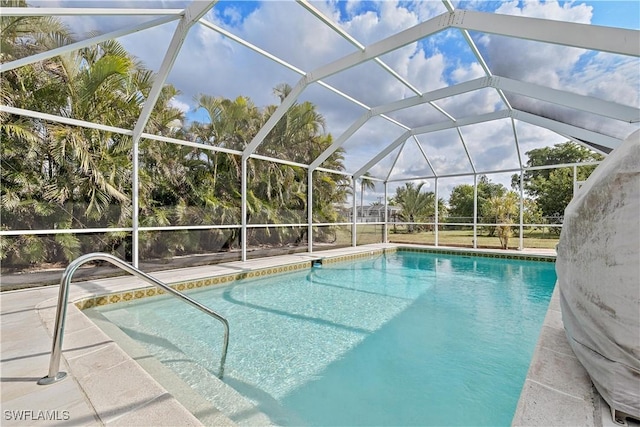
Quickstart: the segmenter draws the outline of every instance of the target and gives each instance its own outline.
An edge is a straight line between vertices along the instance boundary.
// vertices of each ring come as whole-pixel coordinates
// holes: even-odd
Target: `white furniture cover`
[[[636,131],[601,163],[566,208],[563,228],[559,242],[556,266],[563,322],[569,342],[578,359],[587,370],[596,388],[612,409],[640,419],[640,131]]]

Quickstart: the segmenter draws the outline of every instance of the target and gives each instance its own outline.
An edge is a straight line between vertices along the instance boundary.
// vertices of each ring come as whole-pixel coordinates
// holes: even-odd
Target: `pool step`
[[[234,425],[245,426],[267,426],[275,424],[253,404],[230,386],[219,379],[214,372],[195,362],[177,347],[172,347],[162,355],[163,362],[151,354],[142,343],[128,335],[101,313],[88,309],[85,313],[130,356],[151,375],[188,410],[205,425],[216,426]],[[149,329],[149,324],[145,322],[139,332],[151,335],[155,331]],[[191,348],[201,347],[204,352],[210,350],[201,343],[192,342]],[[158,319],[154,326],[162,328],[168,325]],[[183,378],[177,372],[178,368],[182,372],[188,373],[188,378]]]

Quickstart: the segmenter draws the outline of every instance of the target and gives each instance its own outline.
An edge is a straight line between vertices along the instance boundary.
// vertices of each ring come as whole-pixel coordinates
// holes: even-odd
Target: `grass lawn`
[[[524,248],[535,248],[554,249],[558,243],[559,237],[547,230],[525,228],[524,237]],[[388,237],[390,243],[401,243],[435,245],[435,233],[431,231],[409,233],[403,228],[398,227],[396,233],[390,225]],[[473,247],[473,230],[441,230],[438,234],[438,244],[444,246]],[[357,245],[382,242],[383,229],[381,225],[357,225]],[[489,237],[479,227],[478,232],[478,248],[494,248],[499,249],[501,246],[498,237]],[[347,244],[351,243],[351,236],[350,229],[345,228],[338,229],[337,240],[342,243]],[[519,239],[516,229],[508,244],[509,249],[518,249]]]

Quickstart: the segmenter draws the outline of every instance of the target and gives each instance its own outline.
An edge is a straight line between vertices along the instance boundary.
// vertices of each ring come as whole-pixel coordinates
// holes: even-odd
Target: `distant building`
[[[357,218],[357,222],[365,223],[374,222],[385,222],[385,206],[380,204],[373,204],[366,206],[359,206],[356,208]],[[401,208],[397,206],[392,206],[387,206],[388,222],[397,222]],[[353,210],[352,208],[344,208],[343,213],[350,223],[351,222]]]

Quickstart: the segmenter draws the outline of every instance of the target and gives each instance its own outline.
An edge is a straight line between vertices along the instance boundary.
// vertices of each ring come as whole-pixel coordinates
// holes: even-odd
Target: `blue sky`
[[[470,33],[494,74],[526,81],[634,106],[639,106],[640,68],[638,59],[485,34]],[[197,25],[190,32],[167,81],[183,92],[175,101],[191,120],[205,120],[205,115],[195,111],[195,98],[200,94],[232,98],[248,95],[258,107],[278,103],[271,90],[280,83],[295,85],[301,76],[207,28]],[[204,18],[307,72],[355,51],[353,46],[293,1],[222,1]],[[458,30],[447,30],[383,56],[382,60],[422,93],[481,77],[485,74]],[[446,12],[441,1],[391,1],[367,2],[330,0],[311,3],[362,44],[367,45]],[[510,2],[467,1],[454,3],[458,8],[635,29],[640,29],[640,2],[634,1]],[[371,107],[416,95],[372,61],[325,79],[326,83]],[[518,166],[512,129],[509,120],[486,125],[462,127],[461,132],[468,144],[471,158],[479,170],[492,170]],[[347,171],[355,171],[405,130],[388,121],[378,118],[369,122],[345,143]],[[314,102],[327,121],[327,130],[336,138],[366,110],[315,84],[305,90],[299,100]],[[439,174],[447,174],[469,169],[469,162],[456,131],[440,132],[418,139]],[[161,26],[119,39],[126,48],[151,68],[157,71],[176,24]],[[456,118],[504,109],[504,105],[494,90],[485,90],[438,101],[437,106]],[[432,173],[413,141],[405,145],[405,151],[397,160],[391,178]],[[544,129],[518,122],[517,129],[522,152],[567,140]],[[105,32],[149,18],[93,18],[69,19],[71,27],[79,34],[96,30]],[[436,108],[424,105],[389,115],[408,126],[418,126],[447,120]],[[131,7],[181,7],[185,2],[135,1],[107,1],[110,6]],[[31,4],[44,5],[101,6],[102,1],[43,0]],[[396,157],[390,156],[370,171],[374,175],[384,179]],[[604,122],[603,126],[622,134],[634,129]],[[495,149],[486,149],[488,143],[503,148],[508,155],[496,155]],[[377,200],[382,187],[367,195],[367,200]],[[462,180],[451,179],[448,188]]]

